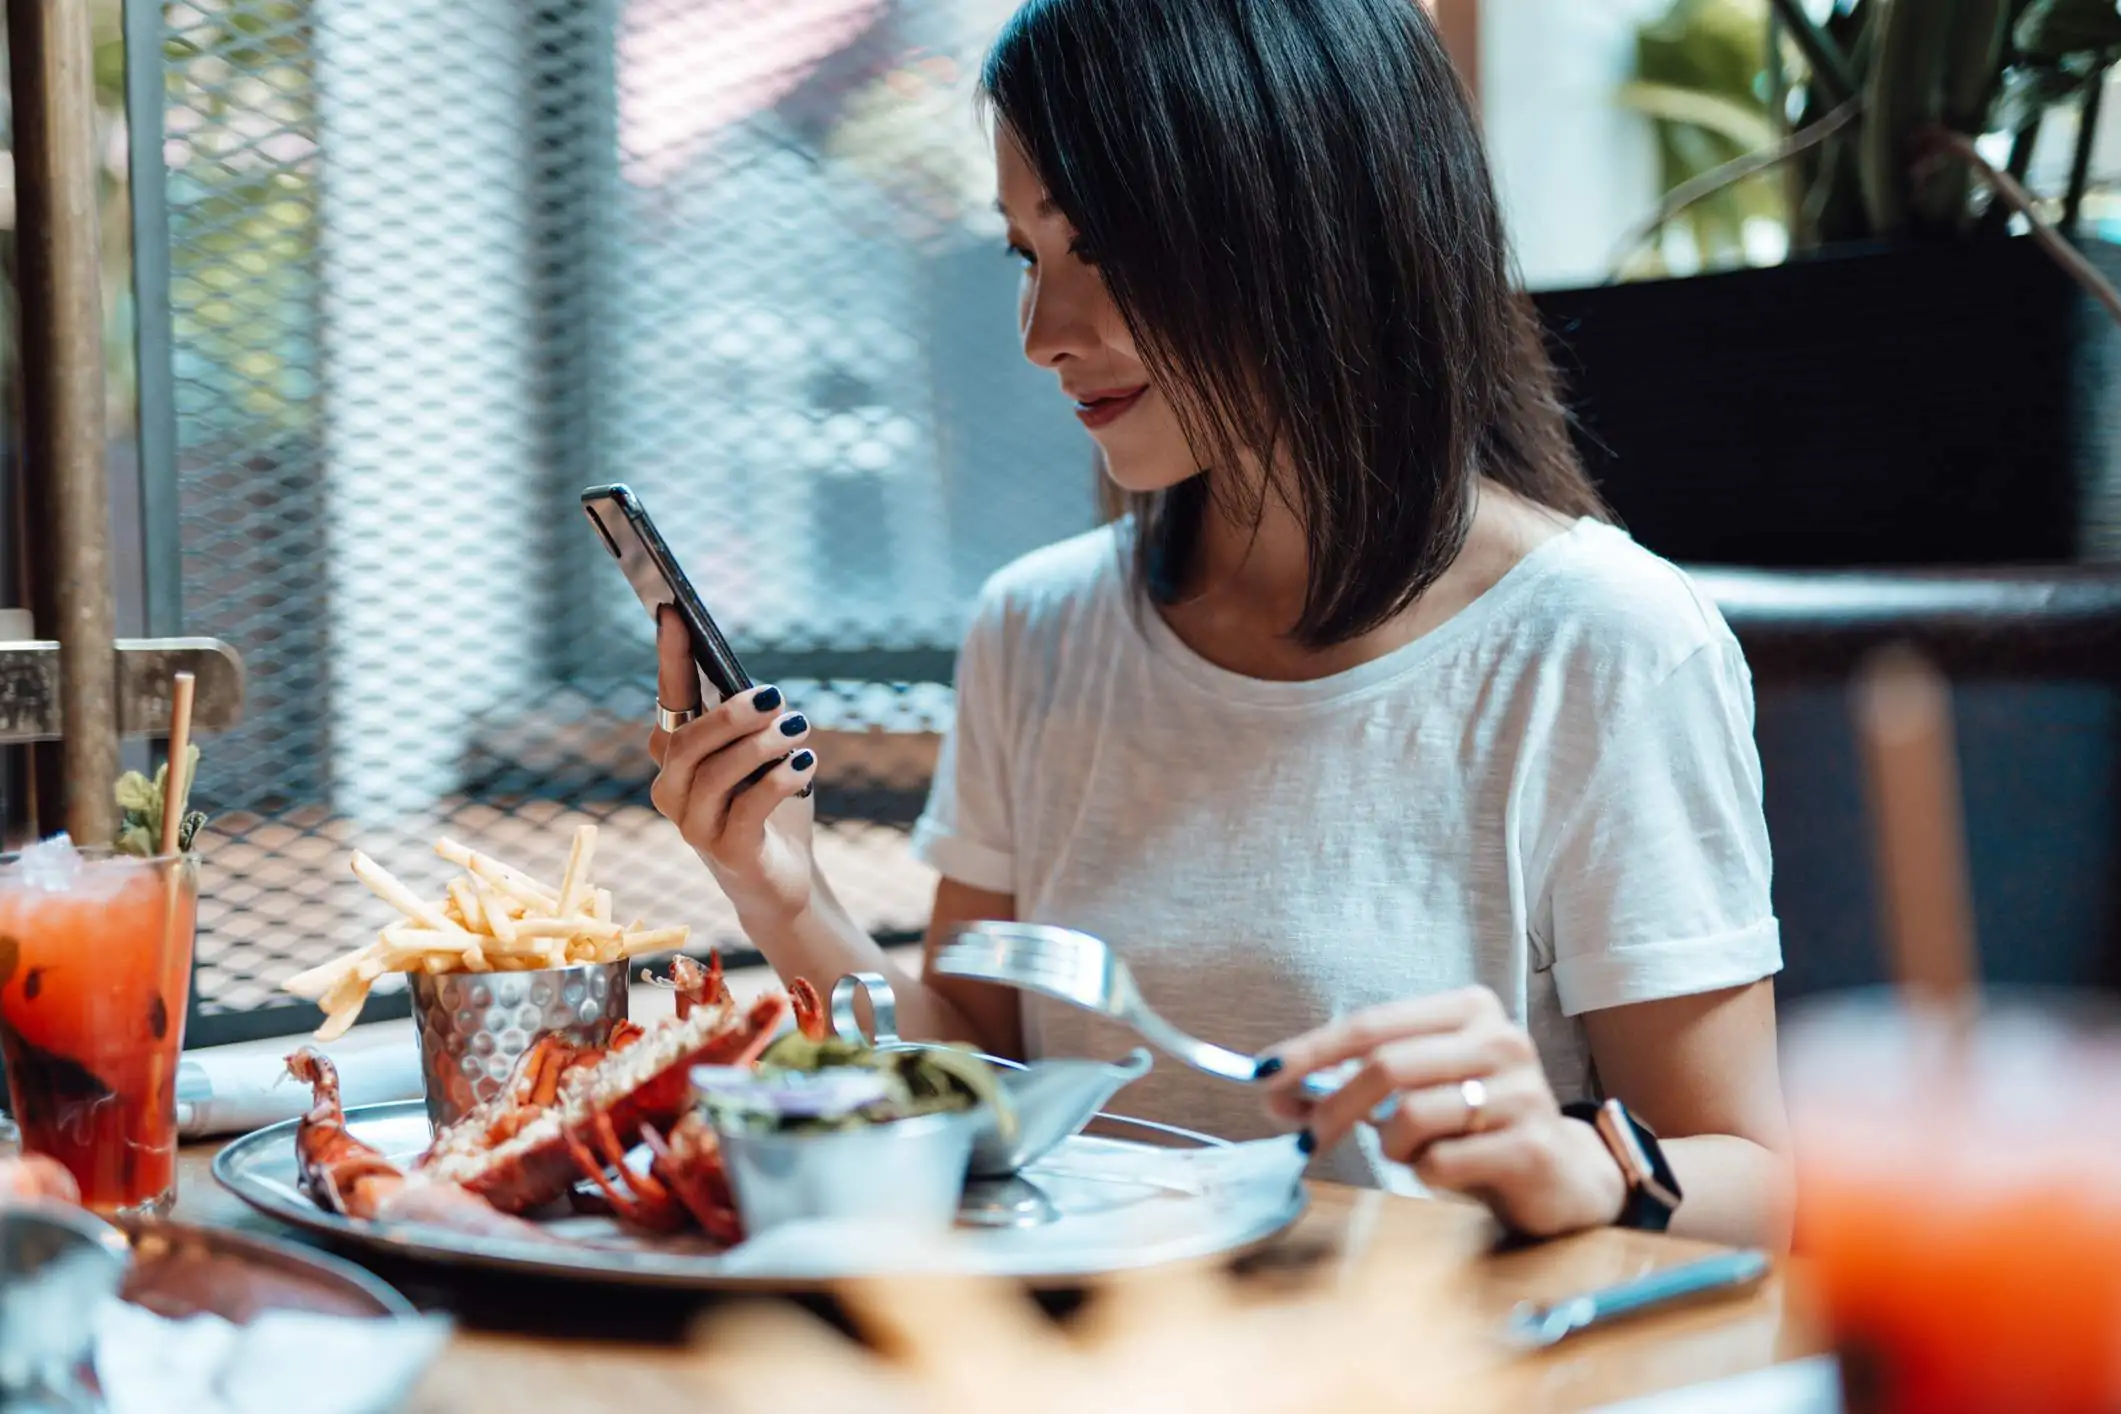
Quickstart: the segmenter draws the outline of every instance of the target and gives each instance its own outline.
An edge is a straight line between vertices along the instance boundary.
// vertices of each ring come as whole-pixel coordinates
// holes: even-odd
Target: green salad
[[[1013,1137],[1017,1118],[995,1068],[968,1048],[939,1044],[879,1049],[869,1043],[836,1037],[816,1040],[794,1032],[780,1038],[768,1048],[748,1075],[732,1075],[705,1086],[705,1104],[721,1126],[763,1132],[817,1132],[849,1129],[934,1114],[966,1112],[984,1104],[991,1108],[1003,1137]]]

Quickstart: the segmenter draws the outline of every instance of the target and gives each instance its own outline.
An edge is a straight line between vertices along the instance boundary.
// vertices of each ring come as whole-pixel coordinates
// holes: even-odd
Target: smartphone
[[[673,605],[685,622],[702,685],[702,705],[709,708],[754,686],[669,548],[637,494],[622,483],[585,488],[580,499],[587,516],[654,621],[662,605]]]

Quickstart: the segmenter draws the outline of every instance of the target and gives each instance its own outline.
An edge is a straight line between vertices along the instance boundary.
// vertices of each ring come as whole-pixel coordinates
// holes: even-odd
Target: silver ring
[[[1484,1127],[1485,1109],[1488,1098],[1487,1088],[1480,1078],[1466,1078],[1459,1083],[1459,1092],[1467,1111],[1466,1120],[1461,1131],[1466,1134],[1478,1133]]]
[[[699,708],[695,707],[676,711],[669,710],[658,698],[655,707],[657,727],[666,733],[673,733],[682,727],[698,719],[701,714]]]

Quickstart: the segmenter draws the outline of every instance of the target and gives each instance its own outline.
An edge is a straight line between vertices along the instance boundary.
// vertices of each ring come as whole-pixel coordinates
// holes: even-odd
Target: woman
[[[1630,1176],[1598,1129],[1562,1113],[1558,1100],[1613,1095],[1662,1139],[1681,1232],[1734,1240],[1779,1241],[1784,1189],[1771,982],[1780,962],[1746,666],[1723,621],[1682,575],[1610,526],[1571,452],[1550,366],[1509,273],[1506,245],[1474,118],[1426,12],[1407,0],[1030,0],[1002,33],[984,69],[1026,357],[1050,371],[1096,442],[1123,517],[1004,569],[985,589],[960,657],[957,713],[915,846],[939,871],[929,943],[971,918],[1026,918],[1082,927],[1114,944],[1160,1010],[1188,1032],[1273,1056],[1267,1088],[1280,1119],[1307,1123],[1319,1173],[1357,1182],[1421,1179],[1480,1198],[1526,1234],[1553,1234],[1639,1216]],[[1016,1055],[1116,1053],[1133,1041],[1095,1018],[985,986],[907,976],[837,904],[811,855],[807,722],[767,686],[651,740],[662,769],[653,795],[727,889],[748,934],[785,977],[879,970],[894,981],[902,1030]],[[1127,1092],[1130,1112],[1240,1137],[1267,1132],[1258,1094],[1166,1064]],[[663,704],[682,708],[696,689],[675,622],[661,636]],[[1315,1109],[1295,1089],[1302,1075],[1354,1066],[1353,1079]]]

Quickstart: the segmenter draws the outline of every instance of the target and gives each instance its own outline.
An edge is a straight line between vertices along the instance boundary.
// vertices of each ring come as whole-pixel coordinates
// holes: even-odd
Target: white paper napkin
[[[1181,1149],[1142,1146],[1078,1135],[1029,1167],[1024,1174],[1035,1181],[1042,1174],[1093,1179],[1108,1183],[1133,1183],[1190,1197],[1284,1181],[1294,1185],[1304,1172],[1306,1161],[1292,1137],[1253,1141],[1221,1147]]]
[[[241,1327],[209,1314],[174,1322],[130,1303],[111,1302],[98,1317],[95,1368],[109,1414],[331,1414],[384,1414],[401,1406],[449,1337],[451,1326],[447,1318],[363,1319],[272,1311]]]
[[[311,1090],[287,1075],[285,1057],[310,1040],[306,1037],[284,1037],[184,1052],[180,1065],[178,1088],[178,1132],[188,1138],[241,1133],[302,1115],[311,1105]],[[333,1062],[340,1075],[343,1101],[348,1107],[422,1097],[424,1090],[416,1042],[408,1027],[379,1028],[374,1035],[351,1034],[339,1042],[319,1047]]]

